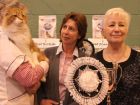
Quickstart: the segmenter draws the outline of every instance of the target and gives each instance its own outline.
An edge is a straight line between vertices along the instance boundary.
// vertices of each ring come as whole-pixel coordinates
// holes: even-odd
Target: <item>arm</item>
[[[27,62],[26,62],[22,64],[21,64],[14,73],[13,76],[14,79],[19,82],[22,86],[27,87],[31,87],[37,83],[42,77],[44,73],[43,68],[42,67],[38,65],[34,68]]]
[[[20,84],[24,87],[25,87],[26,91],[30,94],[36,93],[36,92],[40,85],[40,80],[44,74],[45,73],[48,71],[48,62],[44,61],[40,62],[40,65],[37,65],[33,68],[31,64],[27,62],[25,62],[18,67],[18,68],[14,73],[12,77]]]
[[[25,87],[31,87],[35,85],[33,84],[36,84],[40,79],[43,75],[43,74],[47,72],[48,68],[48,62],[44,61],[40,62],[39,65],[38,65],[34,68],[30,65],[28,61],[26,56],[10,41],[9,40],[7,36],[5,34],[1,33],[0,34],[0,67],[1,67],[3,71],[7,73],[7,77],[8,76],[18,81],[19,83],[20,84]]]

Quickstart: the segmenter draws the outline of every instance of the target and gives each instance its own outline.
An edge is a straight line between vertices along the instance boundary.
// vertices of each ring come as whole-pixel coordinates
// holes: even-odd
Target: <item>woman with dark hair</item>
[[[83,14],[79,13],[72,12],[70,13],[65,15],[65,17],[63,19],[60,29],[60,40],[62,43],[61,35],[61,31],[65,23],[70,19],[74,21],[77,27],[77,30],[80,37],[77,41],[76,44],[77,47],[79,48],[83,46],[82,43],[86,35],[87,29],[87,23],[85,15],[84,17]]]
[[[49,70],[48,74],[46,78],[46,82],[41,84],[41,86],[39,90],[38,91],[38,103],[41,105],[58,105],[56,104],[65,105],[62,103],[67,103],[67,105],[71,103],[72,100],[67,100],[70,102],[66,102],[67,97],[69,97],[69,93],[66,88],[64,84],[65,74],[66,76],[67,69],[70,65],[73,60],[79,57],[85,56],[84,55],[84,53],[78,49],[81,47],[82,47],[82,42],[86,35],[87,29],[87,21],[85,15],[78,13],[72,12],[68,14],[63,18],[62,24],[60,28],[60,40],[61,42],[59,46],[55,47],[47,48],[45,51],[46,56],[49,58]]]

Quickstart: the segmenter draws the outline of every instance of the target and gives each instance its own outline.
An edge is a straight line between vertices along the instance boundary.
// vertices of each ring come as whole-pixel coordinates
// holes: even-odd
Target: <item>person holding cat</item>
[[[8,7],[3,7],[5,8],[1,8],[0,19],[1,19],[0,28],[0,105],[33,105],[31,102],[30,94],[31,94],[35,93],[37,89],[40,85],[40,81],[44,74],[46,74],[48,70],[48,61],[44,60],[40,61],[38,59],[38,54],[37,52],[33,52],[32,55],[32,60],[37,62],[39,63],[33,66],[34,65],[32,65],[29,57],[23,52],[16,45],[13,41],[9,40],[6,29],[9,25],[10,26],[13,22],[15,26],[16,25],[15,16],[18,15],[16,11],[12,11],[12,13],[9,11],[12,9],[8,9],[10,10],[5,12],[7,12],[6,16],[3,16],[3,14],[7,8]],[[9,14],[17,14],[13,16],[12,15],[9,17],[8,18]],[[11,28],[15,29],[17,28],[13,27]],[[21,23],[19,27],[23,26],[21,25]],[[19,16],[23,16],[25,15],[21,15]],[[10,36],[10,32],[9,30],[9,34]],[[19,5],[21,4],[19,3],[18,3]],[[5,23],[2,22],[6,21],[5,22]]]
[[[78,49],[83,46],[81,44],[86,35],[87,29],[87,22],[86,18],[83,14],[74,12],[72,12],[67,14],[66,14],[64,18],[63,19],[60,30],[60,40],[61,42],[59,46],[55,47],[47,48],[45,51],[46,56],[49,57],[49,71],[46,78],[46,83],[42,84],[41,85],[37,93],[38,99],[38,104],[41,105],[68,105],[74,102],[73,101],[73,100],[69,98],[70,96],[70,95],[66,88],[64,84],[65,74],[66,76],[67,69],[70,65],[73,60],[79,57],[85,56],[83,52],[80,50]]]

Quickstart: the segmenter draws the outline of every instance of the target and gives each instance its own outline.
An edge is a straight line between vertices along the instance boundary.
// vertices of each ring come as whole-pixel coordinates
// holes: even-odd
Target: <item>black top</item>
[[[130,56],[127,60],[127,61],[119,63],[120,67],[121,65],[122,71],[122,76],[117,86],[116,91],[115,90],[112,94],[111,92],[111,105],[140,105],[140,53],[132,49],[131,48],[131,52]],[[112,62],[107,62],[103,57],[103,50],[100,51],[95,54],[96,59],[97,59],[101,62],[103,63],[106,68],[112,68],[113,65]],[[98,105],[107,105],[106,102],[106,97],[103,102],[100,104]]]

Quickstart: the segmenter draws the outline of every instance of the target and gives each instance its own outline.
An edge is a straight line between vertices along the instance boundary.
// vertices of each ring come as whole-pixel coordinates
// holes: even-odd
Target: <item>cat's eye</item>
[[[22,17],[27,17],[24,15],[22,15]]]
[[[17,17],[17,15],[12,15],[15,17]]]

